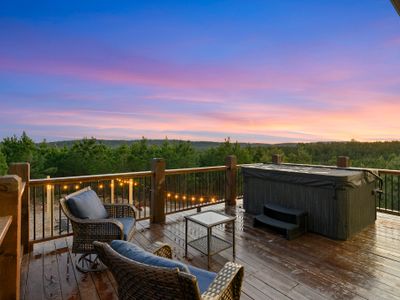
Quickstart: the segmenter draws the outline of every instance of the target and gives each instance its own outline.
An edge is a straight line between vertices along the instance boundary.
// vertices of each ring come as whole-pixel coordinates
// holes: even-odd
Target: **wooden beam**
[[[280,154],[273,154],[272,157],[272,163],[275,164],[282,164],[283,160],[283,156]]]
[[[228,157],[227,155],[225,162],[226,167],[226,171],[225,192],[226,204],[232,206],[236,205],[237,191],[236,187],[237,173],[237,159],[235,155],[229,155]]]
[[[158,158],[154,158],[152,161],[152,173],[153,171],[151,186],[152,184],[151,195],[151,211],[150,217],[152,223],[164,223],[166,218],[165,215],[165,168],[166,164],[164,159]]]
[[[11,175],[17,175],[21,178],[22,182],[25,182],[25,189],[21,201],[21,241],[23,253],[27,253],[32,250],[29,246],[30,221],[29,216],[30,218],[30,190],[29,186],[30,176],[30,163],[11,163],[9,166],[8,173]]]
[[[0,177],[0,216],[12,216],[12,222],[0,248],[0,299],[19,299],[20,295],[20,281],[21,259],[21,200],[24,187],[21,181],[21,178],[15,175],[10,175],[6,176]]]
[[[350,166],[350,158],[346,156],[338,156],[337,159],[337,167],[342,168],[349,168]]]
[[[0,217],[0,247],[7,233],[12,221],[12,216],[3,216],[5,217]]]

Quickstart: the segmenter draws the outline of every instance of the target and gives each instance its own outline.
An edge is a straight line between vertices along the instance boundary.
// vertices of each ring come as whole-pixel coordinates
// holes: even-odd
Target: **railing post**
[[[232,206],[236,205],[237,192],[236,188],[237,172],[237,159],[235,155],[230,155],[226,157],[225,164],[227,168],[226,171],[225,192],[225,198],[226,204]]]
[[[133,179],[129,179],[129,185],[128,196],[128,200],[129,204],[133,205]]]
[[[30,190],[29,186],[30,176],[30,163],[11,163],[9,166],[8,173],[11,175],[17,175],[21,178],[22,182],[26,183],[24,192],[22,196],[21,203],[21,241],[23,253],[27,253],[33,250],[32,249],[29,244],[30,222],[29,218],[30,214]]]
[[[344,168],[349,168],[350,166],[350,158],[346,156],[338,156],[337,159],[337,167]]]
[[[272,157],[272,163],[275,164],[282,164],[283,160],[283,158],[281,154],[273,154]]]
[[[115,201],[114,198],[115,200],[114,196],[115,198],[114,192],[115,194],[115,184],[114,179],[112,179],[110,185],[110,200],[113,205]]]
[[[151,168],[152,172],[152,176],[151,187],[152,185],[151,194],[151,208],[150,215],[152,223],[161,223],[165,222],[165,165],[165,160],[160,158],[154,158],[152,161],[152,166]]]
[[[21,258],[21,205],[22,183],[21,178],[15,175],[9,175],[7,176],[0,177],[0,216],[12,216],[12,222],[0,248],[0,299],[19,299],[20,295],[20,280]]]

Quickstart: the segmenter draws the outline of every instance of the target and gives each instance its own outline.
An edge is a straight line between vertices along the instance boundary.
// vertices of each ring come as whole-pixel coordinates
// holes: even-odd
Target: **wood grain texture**
[[[0,299],[20,299],[20,286],[21,254],[21,196],[23,192],[24,186],[21,181],[21,178],[15,175],[0,176],[0,216],[12,216],[12,221],[11,223],[0,247]]]
[[[308,233],[297,239],[290,241],[272,231],[252,227],[252,216],[243,212],[240,201],[237,207],[224,210],[224,204],[202,209],[217,209],[237,216],[236,225],[236,262],[244,265],[245,273],[242,291],[242,299],[394,299],[400,299],[400,217],[378,213],[376,224],[370,226],[348,241],[336,241],[316,234]],[[28,256],[30,262],[23,265],[22,273],[25,295],[35,295],[36,299],[47,299],[45,291],[53,291],[54,299],[61,289],[62,299],[117,299],[117,285],[109,272],[85,275],[77,271],[74,266],[76,258],[70,251],[72,236],[54,241],[35,244],[33,255]],[[133,242],[145,248],[155,241],[167,242],[173,249],[175,259],[202,268],[207,268],[207,258],[199,252],[189,247],[188,258],[184,257],[185,232],[184,216],[195,211],[167,215],[165,224],[151,224],[149,220],[139,221]],[[218,272],[226,262],[232,260],[232,253],[229,249],[211,257],[211,271]],[[214,227],[213,234],[227,239],[231,238],[231,227],[224,225]],[[46,279],[52,274],[59,286],[46,289]],[[190,226],[189,239],[203,234],[202,229]],[[67,280],[66,275],[69,271],[69,283],[63,282]],[[57,269],[59,278],[54,274]]]
[[[7,233],[12,221],[12,216],[3,216],[5,217],[0,217],[0,245],[1,245]]]

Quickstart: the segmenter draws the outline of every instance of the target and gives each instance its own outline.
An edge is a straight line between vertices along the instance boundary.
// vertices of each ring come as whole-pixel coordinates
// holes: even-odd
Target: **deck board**
[[[271,230],[252,227],[252,218],[238,206],[234,209],[228,209],[228,213],[237,215],[236,228],[236,261],[244,266],[245,274],[241,299],[400,299],[400,217],[379,213],[376,223],[370,226],[348,241],[337,241],[312,233],[308,233],[290,242]],[[74,268],[77,256],[71,253],[72,236],[35,245],[34,251],[23,258],[21,289],[22,300],[26,294],[31,299],[117,299],[117,285],[110,272],[83,274]],[[174,252],[174,258],[201,268],[207,268],[207,258],[189,246],[188,258],[184,257],[184,240],[185,232],[184,215],[194,213],[195,210],[168,215],[165,225],[152,224],[148,221],[142,221],[137,224],[137,232],[134,237],[134,242],[144,247],[156,241],[161,241],[170,244]],[[232,260],[232,250],[228,249],[212,257],[210,269],[217,272],[227,261]],[[213,232],[222,238],[231,238],[232,229],[228,226],[217,226]],[[189,239],[199,235],[201,230],[189,225]],[[223,204],[205,209],[224,210]]]

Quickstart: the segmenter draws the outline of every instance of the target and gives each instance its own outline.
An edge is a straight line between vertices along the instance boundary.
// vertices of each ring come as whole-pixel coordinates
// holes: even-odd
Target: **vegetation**
[[[0,145],[0,174],[5,174],[8,163],[26,161],[31,163],[31,178],[42,178],[48,175],[52,177],[97,174],[149,170],[152,157],[161,157],[166,160],[167,168],[181,168],[201,166],[222,165],[227,155],[233,154],[237,156],[239,163],[270,162],[272,154],[279,153],[283,155],[285,162],[314,164],[335,165],[337,156],[344,155],[351,157],[352,166],[375,168],[400,169],[400,142],[384,142],[364,143],[355,141],[347,142],[339,142],[277,145],[255,144],[241,144],[231,142],[229,138],[222,143],[211,144],[205,148],[205,142],[200,142],[202,147],[196,147],[196,142],[172,141],[166,139],[161,142],[150,142],[144,138],[138,141],[111,146],[93,138],[76,141],[71,144],[60,146],[56,143],[48,143],[44,141],[36,145],[24,132],[20,137],[15,136],[4,138]]]

